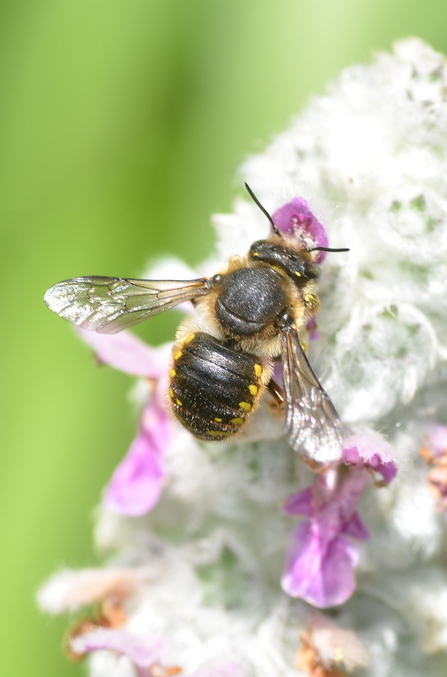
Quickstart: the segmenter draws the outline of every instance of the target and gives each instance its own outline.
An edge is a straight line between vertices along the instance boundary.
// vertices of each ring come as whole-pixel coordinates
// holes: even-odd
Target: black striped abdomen
[[[256,356],[232,350],[209,334],[198,332],[189,336],[183,343],[176,346],[173,353],[174,363],[170,374],[171,378],[169,394],[174,413],[184,426],[196,437],[206,440],[219,440],[237,432],[246,420],[254,408],[263,388],[261,381],[262,365]]]

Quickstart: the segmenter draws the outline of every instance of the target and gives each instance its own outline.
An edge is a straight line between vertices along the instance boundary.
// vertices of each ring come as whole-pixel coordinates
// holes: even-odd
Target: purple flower
[[[367,434],[354,435],[345,439],[343,447],[342,462],[348,465],[352,465],[356,467],[365,467],[382,474],[384,484],[389,484],[393,480],[397,473],[397,467],[393,459],[390,445],[377,433],[371,432]]]
[[[275,224],[279,230],[287,235],[292,235],[301,237],[306,241],[310,240],[309,246],[328,246],[328,239],[326,231],[323,225],[319,222],[311,211],[305,199],[296,197],[273,213],[272,217]],[[319,264],[324,260],[326,253],[320,251],[316,259]]]
[[[100,650],[109,650],[121,655],[127,656],[135,667],[139,677],[153,677],[154,674],[151,668],[155,665],[159,655],[160,649],[160,641],[149,637],[137,637],[126,631],[107,628],[99,628],[75,637],[71,639],[70,644],[71,650],[76,654],[82,656],[89,653]]]
[[[137,677],[172,677],[179,674],[191,677],[243,677],[240,668],[234,663],[230,661],[221,662],[212,666],[202,668],[197,671],[185,673],[179,666],[166,666],[160,659],[163,649],[163,639],[149,636],[136,636],[125,630],[118,630],[106,628],[98,628],[90,632],[73,637],[70,642],[70,647],[75,655],[83,655],[100,650],[107,650],[112,651],[121,656],[126,656],[131,662],[136,671]]]
[[[164,407],[156,405],[156,396],[153,396],[143,410],[140,423],[140,430],[131,445],[127,454],[115,471],[104,495],[104,505],[108,508],[123,514],[134,516],[142,515],[152,509],[159,499],[162,489],[165,474],[163,464],[163,453],[171,440],[170,424]]]
[[[352,539],[365,540],[369,537],[369,532],[356,510],[358,500],[368,483],[370,467],[382,474],[386,482],[390,481],[398,471],[389,454],[389,447],[377,434],[350,437],[344,447],[342,463],[347,461],[352,467],[348,468],[342,464],[317,476],[313,485],[289,497],[282,509],[289,516],[301,515],[305,518],[298,524],[293,533],[291,546],[287,554],[285,569],[282,579],[282,587],[289,595],[300,598],[317,607],[323,608],[341,604],[349,598],[355,589],[354,570],[358,561],[358,551]]]
[[[163,486],[165,474],[163,459],[164,452],[171,442],[174,434],[165,406],[165,386],[163,378],[167,371],[170,354],[166,347],[153,349],[145,344],[126,330],[114,336],[79,330],[82,339],[93,348],[100,363],[107,364],[119,370],[132,375],[148,378],[152,388],[148,388],[148,399],[143,409],[138,432],[125,457],[116,470],[104,494],[104,504],[110,509],[125,515],[136,516],[141,515],[152,509],[159,499]]]
[[[323,608],[343,603],[353,592],[355,585],[353,572],[358,560],[357,550],[350,537],[354,537],[361,540],[368,538],[368,531],[355,510],[358,499],[367,484],[367,474],[362,470],[352,470],[343,476],[339,471],[332,469],[318,476],[312,487],[291,496],[283,507],[287,515],[302,515],[306,517],[294,530],[292,545],[287,555],[285,571],[282,580],[282,588],[293,597],[299,597],[315,606]]]

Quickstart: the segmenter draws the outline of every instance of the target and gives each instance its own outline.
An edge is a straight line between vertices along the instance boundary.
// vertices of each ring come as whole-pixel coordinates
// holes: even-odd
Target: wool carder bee
[[[281,232],[247,185],[250,195],[269,220],[272,228],[270,237],[254,242],[245,256],[231,257],[225,269],[212,276],[186,281],[132,279],[98,276],[79,277],[58,283],[46,292],[45,301],[49,308],[76,326],[98,332],[113,334],[186,301],[192,301],[197,312],[179,324],[170,372],[169,400],[174,414],[191,433],[200,439],[217,441],[225,439],[241,430],[258,405],[266,390],[270,392],[280,410],[284,411],[286,436],[293,449],[317,462],[326,463],[339,457],[341,448],[341,426],[335,408],[313,372],[303,348],[302,340],[318,307],[317,284],[320,268],[317,262],[318,251],[348,251],[317,247],[307,248],[303,241]],[[283,364],[283,386],[276,383],[272,377],[275,361]]]

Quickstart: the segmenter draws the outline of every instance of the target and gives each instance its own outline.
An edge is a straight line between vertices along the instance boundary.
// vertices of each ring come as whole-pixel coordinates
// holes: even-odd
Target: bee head
[[[278,267],[294,280],[295,283],[304,284],[311,279],[315,280],[319,277],[320,269],[318,265],[308,260],[305,256],[305,252],[300,253],[291,247],[267,240],[259,240],[252,244],[249,251],[249,256],[253,261],[257,261],[265,263],[273,267]]]

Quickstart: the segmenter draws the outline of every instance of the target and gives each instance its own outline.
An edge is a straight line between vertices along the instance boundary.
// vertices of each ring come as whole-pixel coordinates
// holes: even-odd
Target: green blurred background
[[[261,149],[274,133],[282,130],[311,94],[323,91],[326,81],[346,65],[369,58],[373,50],[388,48],[397,38],[416,34],[447,53],[447,3],[436,0],[278,0],[271,2],[251,0],[13,0],[0,2],[0,171],[2,331],[1,335],[2,433],[0,489],[1,597],[0,672],[4,676],[63,677],[82,674],[84,668],[67,663],[59,648],[67,619],[50,619],[38,614],[34,600],[36,588],[54,571],[64,565],[79,567],[96,562],[91,542],[92,514],[102,488],[131,440],[134,424],[126,398],[131,379],[109,369],[95,369],[89,353],[75,338],[68,325],[46,310],[41,299],[46,288],[59,280],[83,274],[137,275],[150,256],[171,251],[193,264],[209,252],[213,237],[208,218],[214,211],[229,211],[235,188],[234,171],[247,154]],[[176,318],[156,318],[139,332],[153,342],[170,337]]]

